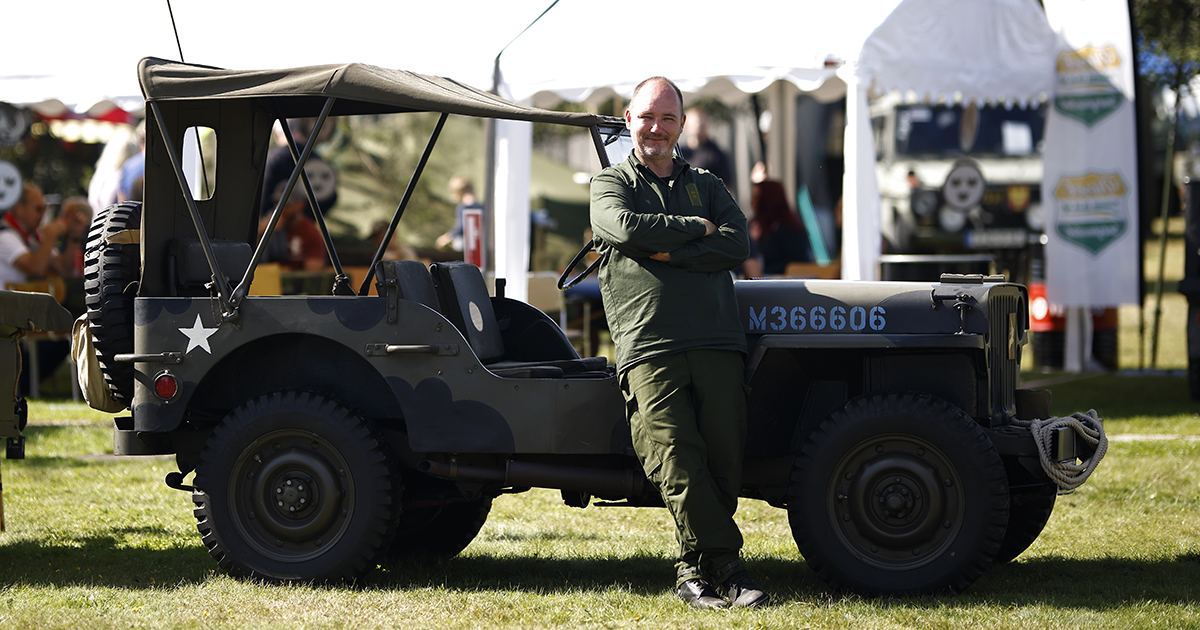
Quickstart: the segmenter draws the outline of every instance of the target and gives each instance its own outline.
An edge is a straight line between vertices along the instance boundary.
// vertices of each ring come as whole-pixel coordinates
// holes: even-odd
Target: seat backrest
[[[376,281],[378,294],[382,296],[387,294],[386,288],[379,285],[395,277],[401,299],[418,302],[436,311],[441,311],[439,299],[434,283],[429,270],[422,262],[414,260],[403,260],[399,261],[380,261],[376,268]]]
[[[169,273],[173,278],[172,285],[169,289],[172,295],[207,295],[209,290],[204,286],[212,280],[212,272],[198,237],[174,239],[170,244],[168,261]],[[210,239],[212,251],[222,272],[229,283],[235,283],[241,280],[253,256],[253,250],[248,242]]]
[[[501,359],[504,354],[504,345],[485,280],[479,268],[472,264],[464,262],[436,263],[430,267],[443,313],[459,330],[466,338],[480,360],[485,363]]]

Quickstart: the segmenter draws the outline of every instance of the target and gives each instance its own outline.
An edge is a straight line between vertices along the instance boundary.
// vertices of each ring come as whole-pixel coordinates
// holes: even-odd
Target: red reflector
[[[169,374],[162,374],[157,377],[155,381],[155,391],[156,395],[163,399],[169,399],[174,397],[178,390],[178,384],[176,378]]]

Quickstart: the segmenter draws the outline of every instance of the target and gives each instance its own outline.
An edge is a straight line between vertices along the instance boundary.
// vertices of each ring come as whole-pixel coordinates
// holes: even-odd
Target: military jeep
[[[479,268],[468,264],[383,260],[382,244],[366,281],[351,287],[302,168],[314,148],[288,140],[296,164],[282,197],[303,186],[318,219],[336,278],[326,295],[249,295],[270,232],[257,236],[259,195],[273,124],[297,117],[316,117],[318,130],[332,116],[440,112],[425,158],[449,114],[573,125],[591,133],[601,166],[628,155],[628,136],[620,119],[521,107],[450,80],[356,64],[264,71],[231,71],[145,58],[138,67],[148,111],[144,202],[117,204],[96,215],[86,246],[86,287],[94,355],[113,400],[131,412],[115,419],[115,452],[120,455],[174,454],[179,468],[165,483],[191,492],[202,541],[222,569],[232,574],[282,582],[354,579],[383,562],[416,554],[455,555],[477,536],[496,496],[538,488],[559,489],[567,505],[662,506],[635,458],[615,372],[604,357],[580,357],[555,320],[525,302],[504,297],[500,281],[492,296]],[[1020,358],[1029,319],[1026,289],[997,277],[963,276],[922,283],[779,280],[738,281],[737,292],[750,350],[745,379],[750,392],[743,496],[786,509],[796,543],[810,567],[831,586],[867,594],[964,590],[992,563],[1014,559],[1035,540],[1050,516],[1058,489],[1043,470],[1034,438],[1016,419],[1049,416],[1049,392],[1018,390]],[[210,127],[218,138],[214,185],[197,186],[182,149],[189,128]],[[1075,460],[1075,436],[1068,430],[1056,443],[1058,459]],[[411,183],[398,204],[385,243],[397,229],[412,191]]]
[[[1022,282],[1031,282],[1040,263],[1044,224],[1041,207],[1042,149],[1046,107],[1005,107],[1001,105],[904,103],[901,96],[892,93],[872,102],[871,111],[878,162],[877,177],[882,199],[881,228],[891,254],[908,255],[909,260],[981,260],[992,258],[997,269],[1006,270],[1009,278]],[[893,279],[910,279],[903,269],[895,269]],[[921,271],[922,263],[915,264],[913,270]],[[925,268],[938,263],[925,262]]]

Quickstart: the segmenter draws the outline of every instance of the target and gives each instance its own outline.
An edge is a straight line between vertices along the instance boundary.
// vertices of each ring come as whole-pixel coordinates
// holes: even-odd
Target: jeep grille
[[[1001,289],[998,287],[989,292],[988,305],[989,326],[988,349],[988,359],[990,390],[990,407],[993,424],[1004,423],[1016,414],[1015,391],[1018,386],[1022,337],[1027,324],[1026,306],[1020,292]]]

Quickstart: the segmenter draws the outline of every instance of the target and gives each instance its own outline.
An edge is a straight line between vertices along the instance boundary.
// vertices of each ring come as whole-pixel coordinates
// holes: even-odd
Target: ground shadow
[[[53,543],[44,540],[16,542],[0,546],[0,584],[8,586],[16,585],[61,587],[74,586],[141,589],[202,583],[217,567],[202,546],[183,547],[161,548],[116,548],[123,540],[122,534],[171,536],[169,532],[155,527],[115,528],[113,535],[78,538],[57,538]]]
[[[1055,556],[1033,558],[994,566],[964,593],[875,598],[879,605],[934,608],[955,605],[1000,604],[1006,606],[1045,606],[1102,612],[1136,603],[1187,605],[1195,602],[1194,585],[1200,583],[1200,554],[1190,553],[1170,559],[1149,561],[1122,558],[1078,559]],[[449,559],[414,558],[387,562],[357,582],[336,587],[401,590],[433,587],[464,591],[513,590],[542,594],[582,593],[600,596],[615,589],[649,597],[669,593],[673,584],[673,562],[661,555],[631,555],[614,550],[572,558],[502,557],[467,554]],[[46,541],[22,541],[0,546],[0,585],[67,586],[148,589],[203,583],[219,570],[201,545],[167,548],[117,548],[124,534],[170,534],[145,527],[114,530],[113,535]],[[789,558],[760,558],[747,562],[747,567],[777,603],[834,603],[860,596],[830,590],[803,561]]]
[[[873,598],[886,606],[939,608],[948,604],[971,605],[993,603],[1018,606],[1034,605],[1102,611],[1140,602],[1155,602],[1171,605],[1195,603],[1194,585],[1200,582],[1200,555],[1190,554],[1170,560],[1145,562],[1122,558],[1087,560],[1058,557],[1039,558],[993,566],[965,593]],[[660,595],[673,587],[673,564],[663,557],[635,556],[588,557],[575,559],[503,558],[467,555],[446,560],[414,559],[385,565],[364,580],[371,588],[400,589],[434,587],[459,590],[516,590],[534,593],[603,592],[618,588],[639,595]],[[834,602],[861,596],[830,590],[803,561],[769,557],[746,564],[776,603]]]

